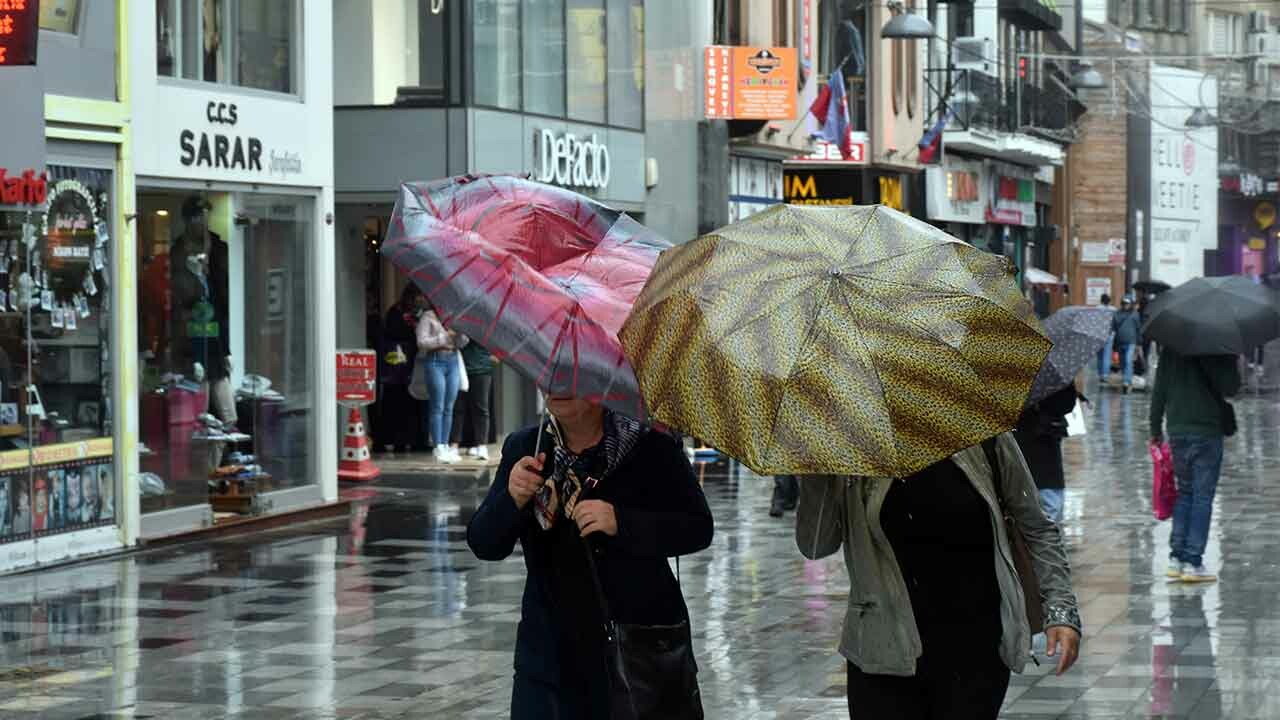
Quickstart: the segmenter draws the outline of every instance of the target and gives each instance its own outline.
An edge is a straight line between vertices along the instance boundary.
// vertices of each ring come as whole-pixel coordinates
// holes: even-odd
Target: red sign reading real
[[[349,405],[363,405],[373,403],[376,399],[377,355],[374,350],[339,350],[336,355],[337,385],[337,399],[340,404]]]
[[[39,4],[37,0],[0,0],[0,66],[36,65],[38,33],[38,16]]]

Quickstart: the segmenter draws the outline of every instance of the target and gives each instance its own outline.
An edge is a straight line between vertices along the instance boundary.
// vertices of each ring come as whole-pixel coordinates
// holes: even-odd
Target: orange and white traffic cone
[[[344,438],[338,473],[340,479],[355,481],[368,481],[380,476],[380,469],[373,463],[360,409],[354,406],[350,413]]]

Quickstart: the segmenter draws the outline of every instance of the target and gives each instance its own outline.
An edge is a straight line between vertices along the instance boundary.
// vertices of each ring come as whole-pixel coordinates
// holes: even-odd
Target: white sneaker
[[[458,460],[449,446],[443,445],[437,445],[433,452],[433,457],[436,462],[443,464],[455,464]]]
[[[1207,570],[1203,564],[1195,566],[1188,565],[1184,569],[1180,578],[1183,582],[1192,583],[1202,583],[1215,582],[1217,579],[1216,575]]]
[[[1170,558],[1166,572],[1166,577],[1181,579],[1182,576],[1187,566],[1181,561],[1171,558]]]
[[[474,458],[479,457],[479,448],[475,447],[469,447],[466,452],[466,456],[470,458]]]
[[[451,446],[450,445],[447,449],[454,463],[459,462],[463,459],[458,448]]]
[[[484,462],[488,462],[490,459],[489,451],[487,446],[482,445],[475,448],[475,457]]]

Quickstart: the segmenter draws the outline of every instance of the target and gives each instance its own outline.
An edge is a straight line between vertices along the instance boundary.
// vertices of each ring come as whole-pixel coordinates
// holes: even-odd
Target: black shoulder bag
[[[618,623],[611,614],[597,570],[593,552],[584,537],[583,544],[603,619],[606,641],[606,663],[609,682],[610,719],[618,720],[703,720],[703,714],[688,620],[672,625],[635,625]]]
[[[1005,525],[1014,565],[1024,594],[1025,612],[1032,635],[1044,631],[1044,619],[1039,582],[1028,545],[1017,520],[1009,511],[1004,499],[1002,489],[1002,472],[996,445],[997,438],[991,438],[981,443],[993,473],[993,485]]]
[[[1221,429],[1224,436],[1229,437],[1235,435],[1238,430],[1238,424],[1234,408],[1217,390],[1201,361],[1197,359],[1194,360],[1197,370],[1218,406],[1221,417]]]

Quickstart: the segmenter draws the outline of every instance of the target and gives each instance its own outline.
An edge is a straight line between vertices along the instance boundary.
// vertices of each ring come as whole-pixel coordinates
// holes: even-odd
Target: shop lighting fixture
[[[1184,125],[1189,128],[1202,128],[1214,126],[1218,124],[1218,119],[1202,106],[1196,107]]]
[[[166,217],[169,215],[169,211],[164,209],[159,210],[155,211],[155,215],[159,217]]]
[[[890,10],[896,14],[882,27],[881,34],[882,39],[931,39],[934,35],[934,29],[929,20],[922,16],[906,11],[901,2],[890,3]]]
[[[1106,79],[1095,69],[1088,63],[1082,63],[1077,71],[1072,76],[1069,82],[1069,86],[1074,89],[1099,89],[1107,87]]]

